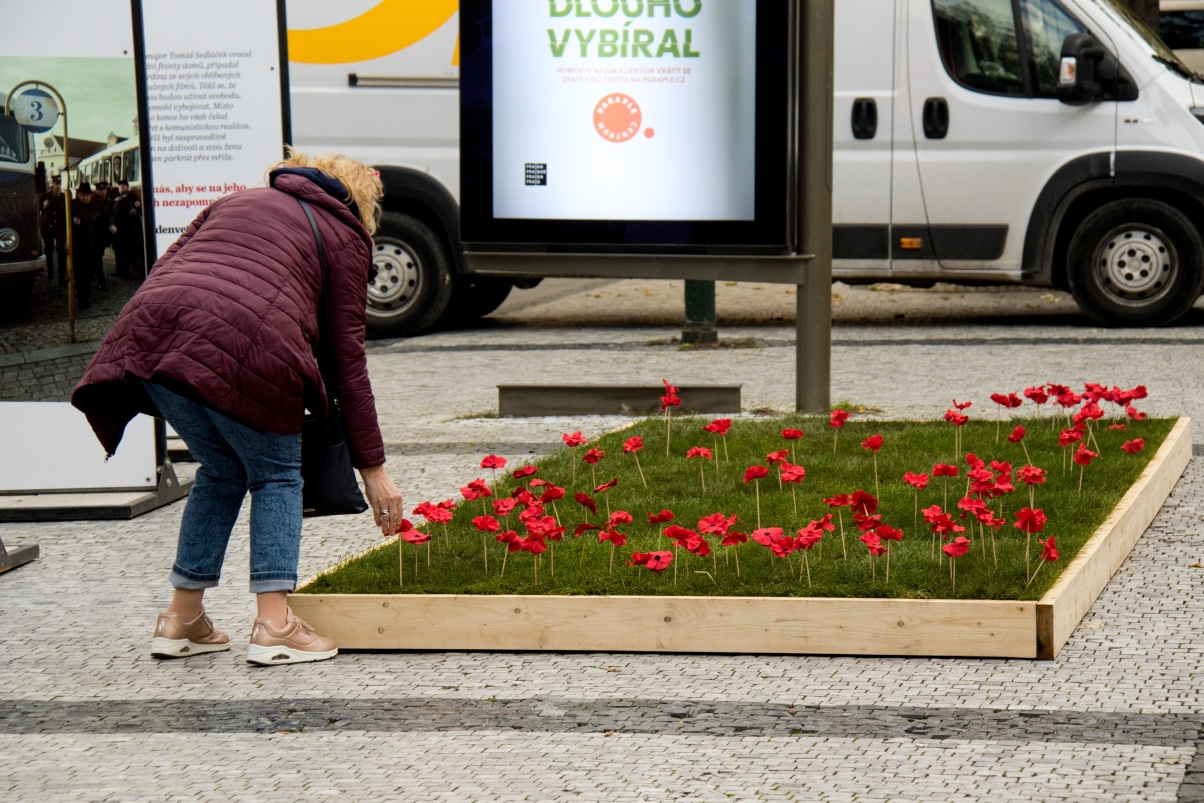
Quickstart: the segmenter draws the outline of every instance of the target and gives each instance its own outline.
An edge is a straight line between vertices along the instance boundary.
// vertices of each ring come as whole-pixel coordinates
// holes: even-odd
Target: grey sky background
[[[137,111],[135,68],[133,58],[0,57],[0,91],[5,97],[16,84],[26,80],[39,80],[50,84],[63,96],[68,108],[70,137],[103,142],[111,131],[128,139],[136,134],[133,121]],[[51,133],[63,135],[62,119]]]

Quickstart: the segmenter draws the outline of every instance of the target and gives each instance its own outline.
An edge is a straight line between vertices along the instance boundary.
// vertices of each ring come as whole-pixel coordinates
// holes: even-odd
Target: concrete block
[[[658,410],[664,390],[663,385],[624,384],[588,384],[554,385],[515,384],[498,386],[500,417],[522,417],[576,415],[643,415]],[[682,405],[675,410],[708,414],[737,413],[741,411],[741,385],[683,385],[678,387]]]

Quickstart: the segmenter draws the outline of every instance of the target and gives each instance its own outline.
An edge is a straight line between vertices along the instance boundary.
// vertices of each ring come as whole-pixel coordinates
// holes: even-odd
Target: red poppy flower
[[[1041,508],[1031,509],[1026,507],[1021,509],[1016,512],[1016,521],[1014,527],[1030,534],[1040,532],[1044,527],[1048,519]]]
[[[1084,434],[1082,430],[1077,428],[1062,430],[1059,435],[1058,442],[1058,446],[1065,447],[1082,440]]]
[[[849,411],[838,408],[831,411],[830,418],[830,425],[835,428],[842,428],[850,416]]]
[[[897,529],[883,523],[873,531],[881,540],[893,540],[901,543],[903,536],[902,529]]]
[[[932,475],[934,477],[959,477],[959,469],[956,465],[942,464],[937,464],[933,466]]]
[[[614,487],[619,483],[617,477],[609,481],[595,487],[593,492],[597,493],[604,492]]]
[[[462,496],[469,501],[474,501],[494,495],[492,491],[483,479],[475,479],[460,489]]]
[[[622,510],[617,510],[612,513],[608,519],[607,524],[608,527],[612,527],[617,524],[627,524],[632,522],[633,518],[630,513]]]
[[[878,510],[878,499],[874,496],[863,490],[857,490],[849,497],[849,504],[854,513],[859,513],[865,516],[873,515]]]
[[[862,440],[862,446],[863,450],[871,451],[876,453],[881,450],[883,439],[880,434],[876,434]]]
[[[766,462],[770,465],[775,465],[784,461],[790,456],[789,450],[781,450],[768,453],[766,457]]]
[[[648,513],[648,523],[653,524],[658,523],[662,523],[670,521],[676,516],[670,511],[665,509],[658,513]]]
[[[523,512],[519,514],[519,520],[525,522],[544,515],[544,508],[542,504],[533,499],[525,508]]]
[[[1103,418],[1104,414],[1102,409],[1094,401],[1085,405],[1076,412],[1072,418],[1075,424],[1088,420],[1098,420]]]
[[[679,396],[675,395],[675,393],[670,393],[660,397],[660,410],[664,410],[669,407],[681,405],[681,400]]]
[[[1041,556],[1041,560],[1048,561],[1056,561],[1059,557],[1059,553],[1056,547],[1055,540],[1055,536],[1050,536],[1049,540],[1043,541],[1038,540],[1038,542],[1043,548]]]
[[[673,555],[671,551],[658,551],[646,553],[633,552],[632,560],[628,561],[628,565],[641,565],[653,572],[659,572],[663,571],[672,563]]]
[[[703,458],[707,460],[713,460],[713,454],[711,450],[705,447],[692,447],[687,451],[686,458],[691,459],[697,457]]]
[[[783,463],[781,470],[781,478],[784,483],[797,483],[802,481],[806,475],[806,470],[803,466],[787,463]]]
[[[507,544],[508,552],[516,552],[521,549],[520,538],[515,530],[509,530],[499,534],[494,538],[497,542]]]
[[[990,527],[996,530],[1001,526],[1006,523],[1006,519],[995,516],[992,511],[987,510],[976,517],[980,524]]]
[[[521,551],[527,551],[534,555],[541,554],[548,549],[547,544],[541,539],[534,536],[530,536],[520,541],[520,547]]]
[[[592,530],[600,531],[602,528],[601,526],[588,523],[582,523],[577,526],[574,531],[574,537],[580,537],[584,532]]]
[[[968,422],[969,418],[967,415],[960,414],[954,410],[945,410],[944,419],[948,422],[959,427]]]
[[[495,469],[505,468],[507,462],[505,458],[493,454],[485,456],[481,461],[480,468]]]
[[[588,509],[593,514],[597,514],[597,508],[596,503],[589,495],[584,492],[577,492],[574,497],[577,502]]]
[[[498,499],[493,501],[492,504],[496,514],[505,517],[517,506],[518,500],[510,498],[506,499]]]
[[[680,389],[670,383],[667,379],[662,378],[662,382],[664,385],[666,394],[671,395],[675,395],[679,393]]]
[[[606,455],[603,450],[596,448],[592,448],[586,452],[581,461],[591,465],[595,465]]]
[[[768,476],[768,470],[765,466],[759,465],[754,465],[747,468],[742,479],[746,484],[750,481]]]
[[[599,543],[610,541],[612,545],[617,547],[626,545],[627,539],[627,535],[612,529],[607,529],[600,532],[599,537]]]
[[[515,499],[520,503],[528,506],[537,501],[536,499],[529,489],[522,487],[518,487],[512,492],[511,497]]]
[[[538,472],[538,467],[536,466],[528,465],[514,471],[511,475],[516,479],[521,479],[532,475]]]
[[[860,513],[853,513],[853,519],[858,529],[863,532],[875,529],[882,524],[882,514],[867,515]]]
[[[573,433],[566,433],[561,436],[566,445],[572,448],[585,444],[587,440],[579,430]]]
[[[402,519],[395,534],[404,534],[414,529],[414,525],[407,519]]]
[[[1099,454],[1087,449],[1086,444],[1080,443],[1079,447],[1072,456],[1073,461],[1081,466],[1089,466],[1093,459],[1097,458]]]
[[[732,424],[732,419],[728,418],[720,418],[714,420],[703,427],[703,431],[722,436],[726,436]]]
[[[670,525],[664,529],[662,534],[666,537],[676,542],[680,546],[685,546],[685,542],[690,539],[698,537],[698,533],[694,531],[679,525]]]
[[[546,503],[564,498],[565,494],[565,488],[550,484],[549,483],[539,498],[539,502]]]
[[[472,523],[477,530],[484,532],[498,532],[501,526],[495,517],[488,515],[484,515],[472,518]]]
[[[430,511],[425,517],[430,521],[436,523],[446,523],[451,521],[453,517],[453,512],[449,509],[437,506]]]
[[[848,506],[851,502],[851,498],[849,494],[838,494],[831,497],[823,499],[824,504],[825,504],[832,508],[836,508]]]
[[[1121,447],[1122,450],[1130,454],[1136,454],[1143,450],[1145,443],[1143,438],[1138,438],[1132,440],[1126,441]]]
[[[718,512],[704,517],[698,522],[698,531],[705,534],[725,535],[728,531],[737,521],[737,517],[734,513],[730,518],[725,516],[722,512]]]
[[[943,546],[942,551],[951,558],[963,557],[969,550],[972,543],[964,537],[959,536],[950,543]]]
[[[924,490],[927,486],[929,479],[929,475],[925,474],[918,474],[911,472],[906,472],[903,476],[903,481],[919,490]]]
[[[1134,421],[1139,421],[1143,420],[1147,417],[1146,413],[1138,411],[1135,407],[1131,406],[1126,408],[1126,413],[1129,418]]]
[[[1017,471],[1017,476],[1027,485],[1043,484],[1046,480],[1046,473],[1044,469],[1030,465],[1026,465]]]
[[[999,393],[995,393],[990,395],[991,400],[1004,407],[1010,409],[1020,407],[1023,401],[1014,393],[1003,394]]]
[[[957,502],[958,508],[966,512],[976,516],[984,512],[988,512],[989,509],[984,501],[967,495]]]
[[[1023,391],[1023,395],[1033,401],[1035,404],[1040,405],[1045,404],[1049,397],[1041,386],[1027,388]]]
[[[804,435],[803,431],[798,429],[782,429],[782,437],[787,440],[794,440],[802,438]]]
[[[1018,443],[1025,437],[1026,431],[1024,427],[1017,425],[1011,434],[1007,436],[1007,440],[1011,443]]]
[[[779,539],[783,537],[783,529],[779,527],[768,527],[754,530],[751,534],[751,538],[757,543],[763,546],[770,547]]]
[[[795,545],[797,549],[811,550],[814,545],[820,541],[823,535],[823,529],[819,526],[817,522],[814,521],[798,531]]]
[[[1122,423],[1116,423],[1109,425],[1108,429],[1114,431],[1122,431],[1127,429],[1126,425]]]
[[[1128,395],[1135,400],[1141,400],[1147,398],[1148,394],[1147,387],[1143,385],[1139,385],[1128,391]]]
[[[1082,400],[1081,396],[1067,389],[1066,392],[1059,394],[1056,398],[1057,403],[1061,406],[1068,409],[1077,406]]]
[[[736,532],[729,532],[724,535],[721,542],[721,546],[732,546],[748,542],[748,534]]]
[[[1045,386],[1050,396],[1057,397],[1071,392],[1070,388],[1064,385],[1053,383],[1047,383]]]
[[[960,403],[955,399],[952,399],[952,403],[957,410],[961,410],[966,409],[972,406],[972,401],[968,401]]]
[[[400,533],[402,539],[409,543],[417,545],[431,540],[432,535],[413,529]]]
[[[625,454],[637,452],[643,448],[642,436],[633,436],[625,441],[623,445],[623,453]]]
[[[986,462],[973,453],[967,453],[965,457],[966,462],[972,469],[980,469],[985,468]]]

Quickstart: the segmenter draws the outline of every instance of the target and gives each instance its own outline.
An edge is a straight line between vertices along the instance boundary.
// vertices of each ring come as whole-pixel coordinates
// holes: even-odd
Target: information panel
[[[547,3],[500,4],[493,16],[494,217],[605,220],[750,220],[754,219],[755,117],[755,0],[630,3],[594,3],[580,16],[573,0],[553,0]]]
[[[462,239],[469,243],[537,243],[623,246],[633,250],[656,245],[786,245],[788,4],[766,0],[545,0],[517,3],[465,0],[461,5],[462,45]]]
[[[203,13],[183,16],[177,0],[140,0],[151,141],[150,153],[154,183],[153,197],[157,256],[162,254],[206,206],[229,192],[263,184],[265,169],[281,159],[283,144],[288,141],[284,103],[288,86],[283,71],[283,3],[239,0],[209,0]]]

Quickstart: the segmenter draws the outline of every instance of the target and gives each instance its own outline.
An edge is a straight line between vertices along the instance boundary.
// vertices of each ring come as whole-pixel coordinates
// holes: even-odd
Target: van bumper
[[[8,262],[0,263],[0,276],[45,270],[47,266],[47,259],[44,255],[35,259],[18,262]]]

